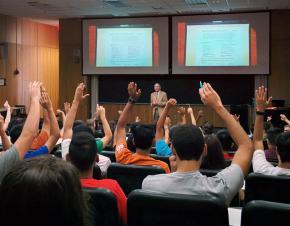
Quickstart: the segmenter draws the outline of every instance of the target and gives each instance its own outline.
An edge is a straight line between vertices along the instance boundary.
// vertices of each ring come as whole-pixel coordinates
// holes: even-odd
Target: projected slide
[[[153,62],[152,43],[152,28],[127,28],[98,28],[97,31],[96,63],[96,67],[152,67]]]
[[[203,67],[210,66],[249,66],[250,62],[249,28],[249,24],[219,24],[217,25],[214,24],[210,25],[187,25],[186,34],[186,53],[185,66],[199,66]]]

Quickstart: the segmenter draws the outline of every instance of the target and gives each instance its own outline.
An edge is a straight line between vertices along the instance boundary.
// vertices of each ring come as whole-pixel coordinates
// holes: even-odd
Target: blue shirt
[[[165,141],[166,140],[161,139],[157,141],[156,142],[156,151],[157,155],[162,156],[170,156],[172,155],[172,151],[168,145]]]
[[[24,159],[32,158],[38,156],[46,154],[50,153],[49,152],[49,151],[47,147],[48,146],[41,146],[39,149],[35,150],[30,150],[25,154]]]

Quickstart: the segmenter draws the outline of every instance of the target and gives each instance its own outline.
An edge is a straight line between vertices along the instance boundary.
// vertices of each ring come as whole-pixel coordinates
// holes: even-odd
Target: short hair
[[[86,132],[92,135],[93,136],[94,136],[93,132],[90,128],[83,124],[81,124],[73,128],[73,134],[81,132]]]
[[[233,140],[230,135],[227,129],[222,129],[220,130],[216,133],[216,134],[219,140],[220,141],[224,151],[230,151],[232,148],[234,142],[233,141]]]
[[[276,146],[276,140],[279,135],[283,132],[280,128],[271,128],[266,132],[267,134],[267,139],[270,144],[274,146]]]
[[[284,133],[280,133],[282,134],[278,135],[276,142],[277,147],[277,151],[280,157],[282,163],[286,162],[290,162],[290,132],[286,132]]]
[[[135,147],[143,150],[147,150],[151,148],[153,142],[154,136],[154,129],[148,125],[138,124],[135,126],[131,127],[131,132],[133,136]]]
[[[214,128],[213,124],[212,124],[208,122],[206,123],[202,126],[202,129],[205,135],[208,135],[213,133],[214,132]]]
[[[199,160],[202,154],[205,144],[204,138],[202,133],[198,127],[191,125],[180,125],[175,128],[173,133],[172,140],[172,144],[176,152],[176,153],[180,160]]]
[[[157,85],[159,85],[161,87],[160,83],[155,83],[154,86]]]
[[[17,124],[13,126],[10,131],[10,138],[12,143],[14,144],[16,141],[20,136],[22,132],[24,124]]]
[[[77,126],[81,125],[85,125],[85,122],[81,120],[75,120],[73,124],[73,128],[75,128]]]
[[[0,189],[0,212],[1,224],[6,225],[28,225],[35,226],[40,225],[48,226],[52,225],[73,226],[80,226],[84,225],[84,214],[87,207],[84,201],[78,172],[73,165],[58,158],[48,155],[33,158],[22,161],[15,165],[7,175],[3,179]],[[34,217],[28,217],[32,212]]]
[[[95,139],[92,134],[91,134],[87,132],[79,132],[73,134],[71,142],[69,148],[69,157],[72,164],[81,172],[83,172],[90,169],[93,165],[97,154],[97,147]]]

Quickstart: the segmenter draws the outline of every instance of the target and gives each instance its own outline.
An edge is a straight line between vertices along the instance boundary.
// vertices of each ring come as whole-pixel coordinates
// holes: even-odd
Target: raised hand
[[[184,107],[179,107],[177,111],[177,113],[181,115],[185,115],[185,113],[186,111]]]
[[[265,108],[271,104],[272,97],[269,97],[269,99],[267,99],[267,88],[266,88],[263,86],[259,87],[256,91],[256,96],[255,94],[256,102],[256,110],[259,111],[264,112]]]
[[[198,113],[197,117],[203,117],[204,115],[204,114],[203,110],[199,110]]]
[[[118,114],[121,115],[123,111],[122,110],[118,110]]]
[[[204,83],[202,88],[199,89],[199,93],[201,98],[201,101],[206,105],[212,107],[210,108],[217,109],[219,107],[223,106],[222,102],[219,96],[215,90],[213,89],[209,83]]]
[[[166,106],[166,108],[171,108],[177,104],[177,103],[176,99],[171,98],[167,101]]]
[[[59,114],[60,116],[65,115],[64,111],[63,111],[59,109],[56,110],[58,116]]]
[[[101,117],[99,118],[105,117],[105,108],[103,106],[99,106],[97,103],[96,111],[99,116]]]
[[[4,108],[7,109],[11,108],[7,100],[6,100],[4,104]]]
[[[80,83],[77,87],[75,91],[75,93],[74,100],[75,100],[79,102],[80,102],[85,99],[85,98],[89,96],[89,94],[84,94],[85,90],[85,85],[84,83]]]
[[[272,116],[267,116],[267,122],[271,122],[272,118]]]
[[[47,92],[42,92],[41,96],[40,101],[41,106],[48,111],[52,109],[52,104],[49,96]]]
[[[64,105],[64,110],[66,114],[70,111],[71,104],[69,102],[65,102]]]
[[[132,82],[131,81],[128,85],[128,91],[129,97],[136,101],[140,98],[141,94],[141,89],[138,89],[138,87],[136,83]]]
[[[193,109],[190,107],[188,107],[187,112],[189,114],[193,114]]]
[[[289,121],[285,114],[280,114],[280,117],[281,121],[287,122],[288,121]]]
[[[29,92],[30,98],[35,100],[39,101],[41,97],[41,91],[42,83],[37,81],[33,81],[35,82],[30,82],[29,85]]]
[[[136,122],[138,123],[141,122],[141,118],[138,116],[136,116],[135,121]]]

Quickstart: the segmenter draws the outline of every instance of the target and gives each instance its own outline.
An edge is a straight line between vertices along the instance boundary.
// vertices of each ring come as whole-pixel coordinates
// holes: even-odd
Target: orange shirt
[[[116,145],[116,149],[115,153],[116,159],[117,162],[123,164],[131,164],[145,166],[159,166],[164,169],[166,173],[170,173],[170,170],[168,165],[164,162],[153,158],[148,155],[144,155],[137,153],[132,153],[127,147],[127,146],[126,142],[123,142]]]
[[[32,150],[36,150],[38,149],[46,143],[49,138],[49,134],[45,131],[43,129],[35,139],[34,139],[32,144],[30,148]]]

